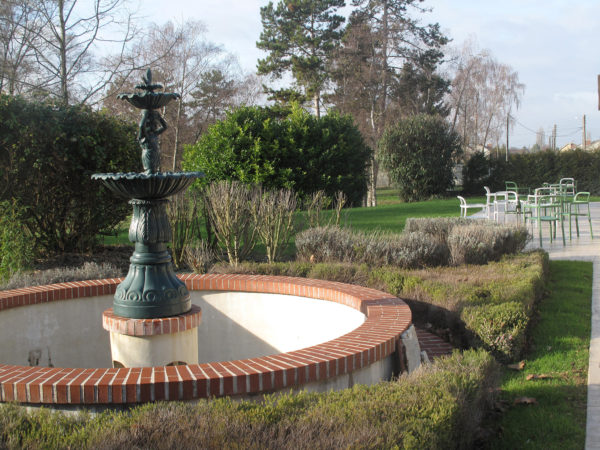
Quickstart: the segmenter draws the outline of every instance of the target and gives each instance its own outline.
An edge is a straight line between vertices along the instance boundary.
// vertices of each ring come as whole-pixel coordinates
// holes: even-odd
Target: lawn
[[[585,446],[587,378],[591,325],[592,263],[573,261],[550,261],[550,273],[549,294],[539,305],[539,320],[532,329],[530,350],[524,361],[524,368],[520,370],[506,369],[501,388],[506,411],[501,420],[501,434],[492,444],[491,448],[500,449],[528,448],[535,449],[581,449]]]

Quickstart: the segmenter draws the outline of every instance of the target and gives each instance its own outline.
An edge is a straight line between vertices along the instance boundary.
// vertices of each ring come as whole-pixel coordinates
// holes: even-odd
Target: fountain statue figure
[[[182,314],[190,311],[191,305],[189,293],[185,285],[176,277],[166,245],[171,240],[171,229],[165,209],[167,198],[184,190],[196,179],[204,175],[199,172],[160,172],[160,156],[159,135],[167,129],[167,124],[157,110],[180,97],[177,93],[153,92],[163,86],[152,83],[152,72],[148,69],[141,84],[136,86],[139,92],[120,94],[116,97],[124,100],[143,111],[137,136],[142,152],[143,173],[112,173],[94,174],[91,178],[99,180],[114,193],[129,200],[133,207],[133,215],[129,231],[129,240],[135,243],[135,250],[131,258],[130,269],[124,281],[118,286],[113,304],[114,315],[139,319],[164,317]]]

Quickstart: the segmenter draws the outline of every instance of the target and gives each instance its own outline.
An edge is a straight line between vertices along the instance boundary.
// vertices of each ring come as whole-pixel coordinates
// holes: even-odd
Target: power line
[[[534,130],[528,127],[516,119],[515,117],[511,116],[515,123],[523,128],[528,131],[536,135],[539,133],[539,130]],[[582,131],[583,127],[579,127],[575,128],[571,128],[572,132],[567,132],[566,134],[556,135],[556,137],[568,137],[573,135]],[[543,130],[545,134],[552,133],[553,129],[549,130]],[[558,125],[557,128],[559,128]]]

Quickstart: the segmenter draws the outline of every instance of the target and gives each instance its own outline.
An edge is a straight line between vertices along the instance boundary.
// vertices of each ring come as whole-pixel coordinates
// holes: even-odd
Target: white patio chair
[[[478,209],[482,211],[486,210],[486,204],[480,203],[476,203],[468,204],[466,200],[461,196],[457,196],[457,197],[460,201],[460,216],[463,217],[468,218],[466,217],[475,218],[480,218],[478,217],[468,216],[468,210],[471,209]]]

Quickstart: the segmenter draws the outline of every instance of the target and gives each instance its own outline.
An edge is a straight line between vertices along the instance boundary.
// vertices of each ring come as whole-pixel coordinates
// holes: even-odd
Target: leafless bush
[[[331,203],[331,199],[327,197],[324,191],[320,190],[313,193],[306,203],[306,208],[307,214],[308,224],[310,228],[318,227],[324,225],[322,216],[323,210],[328,208]]]
[[[0,287],[2,289],[15,289],[24,287],[66,282],[120,277],[124,275],[123,271],[118,269],[113,265],[109,263],[104,263],[100,264],[93,262],[85,262],[81,267],[75,267],[55,268],[41,271],[17,273],[11,277],[9,281]]]
[[[234,266],[250,254],[255,244],[255,229],[252,225],[252,216],[250,212],[251,193],[248,187],[237,181],[219,181],[208,186],[205,191],[206,211],[218,241],[225,249],[230,264]]]
[[[206,241],[202,240],[196,245],[187,245],[185,249],[185,253],[184,257],[187,264],[195,273],[207,273],[210,268],[216,259],[213,251],[210,246]]]
[[[278,258],[289,242],[291,237],[295,230],[294,214],[296,210],[297,202],[296,196],[291,190],[265,191],[260,187],[256,187],[252,193],[252,200],[250,204],[250,210],[252,217],[254,226],[259,239],[265,245],[268,262],[274,262]]]
[[[334,224],[339,227],[341,220],[341,213],[343,208],[347,202],[347,197],[343,191],[337,191],[334,200],[334,207],[335,219]]]
[[[200,220],[201,220],[198,195],[192,191],[188,191],[174,196],[167,206],[167,213],[172,230],[171,243],[171,250],[174,266],[180,268],[185,261],[185,254],[187,246],[193,239],[197,239],[200,234]]]

